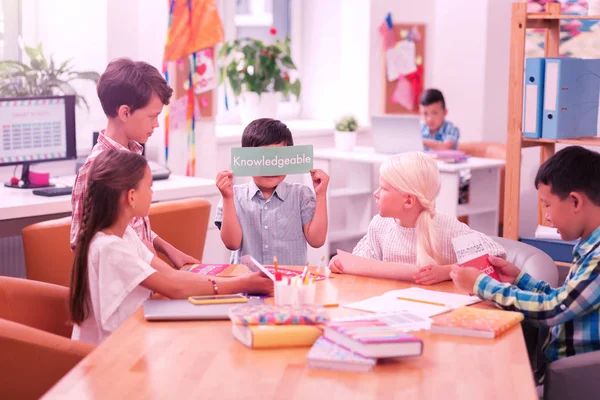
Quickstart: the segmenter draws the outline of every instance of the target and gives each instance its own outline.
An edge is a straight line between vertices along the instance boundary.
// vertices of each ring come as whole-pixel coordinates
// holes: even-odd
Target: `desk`
[[[17,189],[0,186],[0,254],[14,254],[18,252],[22,253],[22,247],[19,240],[2,240],[2,238],[20,236],[21,231],[24,227],[36,222],[63,217],[71,214],[71,195],[48,197],[34,195],[30,189]],[[214,180],[194,177],[172,175],[167,179],[153,182],[153,202],[199,197],[207,199],[211,204],[211,215],[205,248],[204,259],[210,262],[226,262],[229,258],[229,252],[222,244],[218,230],[212,222],[220,196]],[[22,257],[13,257],[5,263],[12,268],[9,275],[24,276],[24,262]],[[76,176],[67,176],[54,180],[54,182],[72,186]],[[0,265],[2,265],[3,257],[0,257]],[[15,245],[21,248],[15,249]]]
[[[314,160],[315,168],[321,168],[331,176],[330,186],[328,190],[329,215],[330,225],[327,245],[330,249],[330,254],[341,248],[350,251],[357,240],[366,234],[370,220],[378,212],[372,195],[379,185],[379,166],[391,155],[378,153],[368,147],[357,147],[351,152],[341,152],[334,148],[314,149]],[[500,168],[506,164],[501,160],[471,157],[464,162],[456,163],[437,162],[440,170],[441,186],[436,203],[436,210],[452,216],[469,216],[469,226],[478,231],[493,236],[498,235],[500,175]],[[468,204],[458,204],[460,177],[463,172],[471,173]],[[349,242],[351,246],[338,245]]]
[[[190,398],[241,399],[364,399],[387,398],[426,399],[487,399],[500,398],[537,399],[533,378],[524,341],[520,327],[515,327],[496,340],[431,334],[428,330],[416,333],[425,341],[423,356],[377,366],[372,372],[362,374],[308,369],[305,361],[309,348],[258,350],[248,349],[233,338],[230,321],[180,322],[146,322],[140,309],[48,392],[43,399],[111,399],[115,398],[144,399]],[[392,290],[411,286],[405,282],[335,275],[333,279],[317,283],[317,301],[347,303]],[[428,288],[451,292],[457,291],[451,281]],[[349,315],[358,311],[341,308],[331,310],[333,315]]]

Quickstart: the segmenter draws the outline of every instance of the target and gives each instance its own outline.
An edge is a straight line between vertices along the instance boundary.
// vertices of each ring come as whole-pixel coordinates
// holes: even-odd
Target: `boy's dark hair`
[[[428,89],[421,93],[420,98],[420,104],[423,106],[427,106],[435,103],[440,102],[443,109],[447,108],[446,107],[445,100],[443,95],[441,91],[437,89]]]
[[[148,105],[153,94],[157,95],[164,105],[168,105],[173,91],[159,71],[154,66],[142,61],[135,62],[127,58],[118,58],[110,62],[105,71],[100,77],[97,84],[97,93],[104,111],[107,117],[116,117],[120,106],[125,105],[130,106],[131,113]]]
[[[283,142],[286,146],[293,146],[293,140],[291,132],[285,124],[278,120],[267,118],[261,118],[253,121],[247,125],[242,134],[242,147],[255,147],[266,146],[281,143]]]
[[[596,205],[600,206],[600,154],[594,151],[589,150],[580,146],[569,146],[557,152],[540,166],[535,179],[535,186],[537,190],[539,183],[550,186],[552,194],[564,199],[572,192],[579,192],[583,193]]]
[[[109,149],[100,153],[92,164],[86,184],[86,192],[84,197],[82,219],[75,251],[69,297],[69,305],[72,321],[77,324],[81,324],[88,316],[90,307],[89,303],[88,254],[91,242],[96,233],[114,224],[121,211],[119,206],[121,195],[131,189],[137,188],[147,169],[147,162],[144,157],[134,152]]]

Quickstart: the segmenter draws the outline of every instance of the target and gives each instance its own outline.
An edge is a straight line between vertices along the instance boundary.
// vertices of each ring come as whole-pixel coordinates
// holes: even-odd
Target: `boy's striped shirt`
[[[577,244],[573,250],[574,261],[564,285],[559,288],[553,288],[545,282],[536,280],[527,273],[521,272],[513,285],[498,282],[485,275],[480,276],[475,283],[474,290],[481,298],[491,300],[508,310],[519,311],[532,321],[542,325],[551,327],[549,335],[544,346],[544,353],[550,362],[566,357],[593,351],[600,350],[600,226],[586,239]]]
[[[83,209],[83,198],[89,170],[96,157],[104,150],[113,149],[131,151],[142,154],[143,148],[140,144],[134,141],[130,141],[127,148],[104,135],[104,130],[99,134],[97,143],[93,148],[84,165],[80,168],[73,187],[72,194],[72,217],[70,237],[70,246],[73,251],[77,243]],[[130,225],[141,239],[152,243],[157,235],[151,231],[150,222],[148,217],[142,218],[133,218]]]

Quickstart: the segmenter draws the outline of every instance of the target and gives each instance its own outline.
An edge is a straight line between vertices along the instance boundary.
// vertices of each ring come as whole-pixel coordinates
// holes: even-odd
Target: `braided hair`
[[[74,323],[81,324],[87,317],[89,313],[89,293],[88,260],[90,244],[96,233],[113,225],[120,214],[119,206],[123,195],[130,190],[136,188],[142,179],[147,168],[147,163],[145,157],[129,151],[109,149],[99,154],[92,164],[86,183],[83,204],[82,220],[75,251],[69,299],[71,318]]]

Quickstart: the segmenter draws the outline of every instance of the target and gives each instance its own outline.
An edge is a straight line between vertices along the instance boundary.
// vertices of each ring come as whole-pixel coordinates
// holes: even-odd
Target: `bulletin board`
[[[383,63],[383,114],[419,114],[419,97],[424,89],[424,80],[426,64],[425,52],[426,46],[426,24],[394,24],[387,34],[380,29],[382,35]]]

